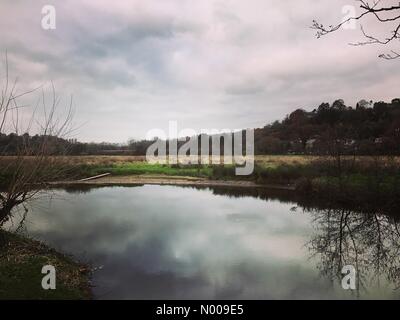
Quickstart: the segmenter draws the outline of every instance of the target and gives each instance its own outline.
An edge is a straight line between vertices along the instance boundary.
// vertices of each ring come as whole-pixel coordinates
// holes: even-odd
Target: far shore
[[[111,175],[103,177],[95,179],[83,181],[76,180],[68,181],[59,181],[50,183],[50,185],[58,186],[67,185],[94,185],[98,186],[105,185],[103,186],[120,185],[141,185],[145,184],[152,185],[200,186],[209,187],[229,187],[252,188],[264,188],[294,191],[295,187],[292,185],[261,184],[252,181],[234,180],[212,180],[205,178],[182,176],[145,175],[134,175],[118,176]]]

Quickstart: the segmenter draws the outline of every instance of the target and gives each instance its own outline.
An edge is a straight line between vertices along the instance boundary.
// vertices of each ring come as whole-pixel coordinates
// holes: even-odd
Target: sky
[[[48,91],[53,83],[61,103],[67,105],[69,96],[73,95],[76,129],[73,136],[81,141],[124,143],[130,139],[143,139],[151,129],[159,128],[167,131],[170,121],[177,121],[179,131],[190,127],[198,132],[202,129],[236,129],[261,127],[283,117],[298,108],[312,110],[321,104],[341,98],[350,106],[361,100],[387,101],[400,96],[398,71],[400,60],[386,61],[376,56],[391,49],[380,46],[350,46],[350,42],[362,40],[359,25],[319,39],[310,27],[314,18],[327,25],[342,21],[348,5],[356,5],[356,0],[300,0],[292,1],[270,0],[148,0],[144,1],[70,0],[54,1],[2,0],[0,4],[0,53],[2,57],[0,75],[4,81],[4,58],[7,51],[10,78],[18,77],[18,90],[23,91],[41,86]],[[43,29],[42,24],[44,5],[53,5],[56,13],[55,29]],[[34,105],[36,97],[34,91],[24,103]],[[381,27],[371,22],[368,30],[375,31]]]

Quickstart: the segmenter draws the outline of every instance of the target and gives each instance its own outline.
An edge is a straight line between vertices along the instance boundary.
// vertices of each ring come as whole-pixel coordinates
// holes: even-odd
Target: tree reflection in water
[[[358,212],[342,209],[328,209],[324,210],[308,209],[313,218],[315,233],[308,246],[313,256],[317,256],[318,265],[322,274],[328,277],[333,281],[337,278],[340,282],[344,275],[341,272],[344,265],[353,265],[356,271],[356,286],[357,294],[373,285],[380,285],[380,281],[387,281],[395,289],[400,288],[400,241],[399,222],[395,219],[382,213],[372,213]]]
[[[400,289],[400,229],[397,211],[399,207],[398,198],[393,202],[387,204],[385,210],[377,209],[376,199],[364,199],[361,206],[358,198],[347,202],[348,207],[344,208],[340,201],[334,198],[338,195],[331,195],[329,201],[314,197],[306,197],[297,193],[276,190],[254,189],[246,190],[242,189],[214,188],[212,192],[236,197],[250,196],[266,200],[278,200],[282,202],[294,202],[306,212],[312,216],[313,227],[315,231],[307,245],[312,257],[316,258],[321,274],[340,284],[343,277],[342,270],[343,266],[352,265],[356,271],[356,294],[360,296],[360,291],[366,291],[370,288],[379,287],[384,282],[394,289]]]

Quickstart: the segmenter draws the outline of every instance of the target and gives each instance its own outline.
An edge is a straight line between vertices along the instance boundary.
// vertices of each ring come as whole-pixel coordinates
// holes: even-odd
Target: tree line
[[[255,129],[255,153],[259,155],[278,154],[308,154],[312,155],[343,154],[372,155],[378,154],[393,155],[400,155],[400,99],[396,98],[389,103],[381,101],[374,103],[370,101],[362,100],[354,107],[348,106],[340,98],[331,104],[323,103],[311,111],[300,109],[295,110],[280,121],[276,121],[261,128]],[[101,143],[86,143],[80,142],[75,139],[65,139],[61,137],[50,137],[42,135],[31,136],[27,133],[20,135],[13,133],[8,134],[2,133],[0,137],[0,147],[3,155],[15,155],[21,147],[28,145],[33,148],[42,146],[43,140],[52,140],[50,153],[54,155],[62,154],[77,155],[145,155],[148,148],[155,140],[132,140],[125,144]],[[221,138],[221,151],[225,142]],[[179,141],[177,146],[182,145],[186,141]]]
[[[354,108],[345,104],[340,98],[331,104],[323,103],[309,113],[303,109],[298,109],[287,116],[284,120],[275,122],[255,131],[255,148],[257,154],[313,154],[320,155],[340,153],[345,154],[371,155],[376,154],[400,155],[400,99],[393,99],[390,103],[382,102],[368,102],[362,99]]]

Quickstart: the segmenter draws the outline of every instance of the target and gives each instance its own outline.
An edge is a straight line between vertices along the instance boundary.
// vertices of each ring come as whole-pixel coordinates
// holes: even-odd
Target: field
[[[144,175],[190,176],[195,177],[216,178],[218,179],[224,177],[237,178],[234,173],[234,166],[229,164],[224,165],[214,164],[205,165],[185,164],[149,164],[146,160],[144,156],[73,156],[67,158],[67,162],[72,166],[80,169],[80,177],[91,176],[107,172],[113,175]],[[318,158],[314,156],[255,156],[255,166],[256,170],[264,169],[268,170],[272,170],[283,167],[299,167],[308,165]],[[246,179],[247,177],[240,177]]]
[[[323,183],[329,181],[335,183],[343,183],[360,186],[375,183],[390,185],[399,178],[400,157],[347,156],[341,157],[339,163],[337,158],[316,156],[288,155],[264,155],[255,157],[254,172],[248,176],[236,176],[235,171],[235,166],[231,164],[222,165],[218,164],[203,165],[191,164],[151,164],[147,162],[144,156],[81,156],[53,157],[57,161],[66,168],[64,176],[60,176],[58,180],[76,180],[110,172],[111,176],[139,176],[137,175],[172,177],[193,177],[214,180],[252,181],[261,184],[289,184],[294,185],[308,181]],[[13,162],[13,157],[3,157],[0,161],[0,166],[4,168],[7,163]]]
[[[126,175],[149,174],[179,176],[194,176],[214,178],[219,178],[221,174],[234,177],[234,166],[228,164],[224,165],[214,164],[207,165],[185,164],[151,164],[147,162],[144,156],[71,156],[64,159],[71,167],[78,168],[80,177],[86,177],[108,172],[114,175]],[[256,175],[265,171],[296,171],[298,172],[319,170],[320,171],[337,165],[337,160],[331,157],[291,155],[265,155],[261,156],[255,156],[255,167],[254,172]],[[346,156],[341,158],[341,164],[345,171],[347,167],[352,167],[352,169],[366,171],[372,168],[386,168],[400,165],[400,158],[361,156],[356,157]]]
[[[68,156],[67,159],[72,164],[83,165],[81,164],[90,165],[97,165],[102,166],[119,165],[129,163],[141,163],[146,162],[146,156],[130,156],[96,155],[90,156]],[[265,166],[283,165],[284,164],[289,165],[308,164],[313,161],[320,159],[332,159],[332,157],[326,156],[298,155],[255,155],[255,163]],[[358,163],[370,163],[376,160],[377,158],[372,156],[356,156],[355,158]],[[400,157],[394,157],[382,156],[378,158],[380,161],[390,162],[394,160],[396,163],[400,164]],[[343,156],[343,160],[352,160],[354,156]]]

